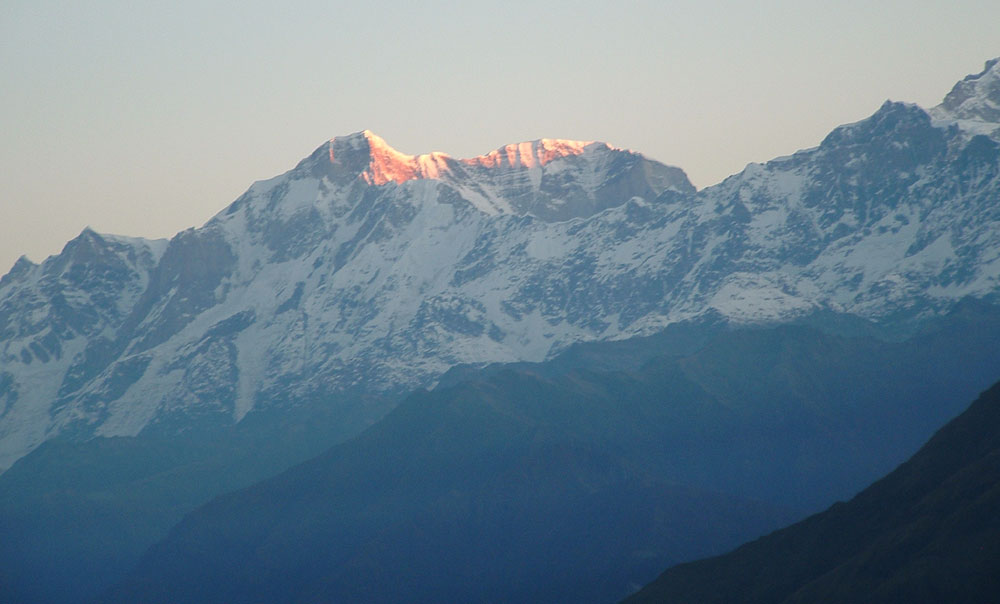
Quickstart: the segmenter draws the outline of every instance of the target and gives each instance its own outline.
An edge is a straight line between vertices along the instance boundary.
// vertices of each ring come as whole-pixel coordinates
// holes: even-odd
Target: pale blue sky
[[[581,1],[413,2],[191,2],[0,0],[0,275],[23,253],[40,262],[88,225],[101,232],[162,238],[204,222],[256,181],[286,171],[326,139],[368,128],[405,153],[443,151],[459,157],[476,156],[508,143],[545,137],[608,141],[684,169],[699,188],[715,183],[747,164],[815,145],[836,125],[867,117],[887,98],[933,106],[966,74],[980,71],[985,60],[1000,55],[1000,3],[995,0],[844,2]]]

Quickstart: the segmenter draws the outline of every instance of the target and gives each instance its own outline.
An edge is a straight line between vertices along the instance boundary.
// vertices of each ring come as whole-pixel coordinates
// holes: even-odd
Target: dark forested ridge
[[[911,459],[847,503],[839,503],[824,512],[719,557],[675,566],[625,603],[629,604],[661,602],[680,603],[841,603],[845,602],[944,603],[996,602],[1000,590],[1000,382],[982,394],[964,413],[944,427]]]

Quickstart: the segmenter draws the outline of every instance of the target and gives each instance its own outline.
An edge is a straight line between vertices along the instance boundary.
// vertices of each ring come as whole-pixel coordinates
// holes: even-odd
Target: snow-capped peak
[[[261,207],[287,217],[306,207],[335,208],[334,214],[350,211],[362,190],[355,185],[378,188],[388,185],[400,185],[413,181],[433,181],[485,214],[529,214],[546,221],[559,221],[588,216],[636,197],[651,201],[667,190],[692,195],[696,190],[682,170],[648,159],[639,153],[598,142],[552,139],[543,139],[507,145],[483,155],[460,160],[440,151],[415,156],[399,152],[371,131],[365,130],[349,135],[330,139],[299,164],[289,175],[258,183],[233,206],[239,206],[255,197],[260,199]],[[285,190],[290,182],[297,183],[292,194]],[[229,216],[236,210],[229,208],[220,216]]]
[[[370,184],[381,185],[391,182],[400,183],[410,180],[427,177],[421,168],[428,162],[418,162],[416,157],[399,152],[386,143],[384,139],[367,130],[344,137],[338,137],[330,140],[327,146],[329,160],[332,165],[342,165],[349,169],[354,168],[358,170],[358,175]]]
[[[410,180],[423,179],[441,179],[451,175],[455,166],[495,168],[501,167],[518,168],[529,168],[541,167],[561,158],[583,155],[591,146],[596,150],[626,152],[603,143],[546,138],[507,145],[483,155],[464,159],[456,159],[445,153],[438,152],[416,155],[410,155],[399,152],[370,130],[364,130],[350,135],[331,139],[326,146],[330,163],[354,172],[368,184],[381,185],[391,182],[399,184]]]
[[[512,167],[523,167],[530,168],[538,166],[543,166],[563,157],[582,155],[589,146],[593,145],[609,149],[613,148],[603,143],[597,143],[593,141],[580,141],[557,139],[544,139],[507,145],[484,155],[473,158],[461,160],[465,164],[493,167],[504,165]]]
[[[977,134],[996,135],[1000,132],[1000,57],[987,61],[983,71],[977,74],[968,75],[954,86],[940,105],[930,110],[931,115],[938,120],[955,121],[964,129]]]

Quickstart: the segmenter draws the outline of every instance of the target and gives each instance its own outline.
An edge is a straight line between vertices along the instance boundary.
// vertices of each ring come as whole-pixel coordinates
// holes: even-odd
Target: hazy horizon
[[[700,189],[746,166],[817,145],[833,127],[870,116],[887,98],[934,107],[957,81],[1000,53],[994,25],[1000,21],[1000,5],[975,0],[940,6],[925,2],[860,3],[772,2],[749,6],[686,2],[549,2],[542,5],[520,1],[491,5],[435,1],[416,7],[386,1],[350,6],[310,1],[275,6],[249,1],[236,12],[221,3],[182,2],[151,8],[115,1],[90,4],[15,1],[0,6],[0,117],[6,137],[0,147],[4,170],[0,183],[0,274],[5,274],[21,254],[40,262],[87,226],[103,233],[162,238],[203,223],[240,195],[253,182],[285,172],[327,139],[369,128],[402,153],[444,152],[456,157],[474,157],[506,144],[541,138],[600,140],[682,168]]]

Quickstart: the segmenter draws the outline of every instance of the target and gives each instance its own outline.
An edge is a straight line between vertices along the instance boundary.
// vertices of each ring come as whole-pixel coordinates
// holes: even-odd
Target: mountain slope
[[[761,530],[785,516],[768,506],[656,480],[628,457],[603,444],[560,427],[581,393],[512,373],[498,382],[473,384],[435,394],[415,395],[364,435],[274,479],[215,502],[192,515],[163,543],[156,546],[125,585],[100,598],[104,601],[349,601],[390,602],[475,601],[492,598],[505,601],[578,601],[594,591],[612,599],[635,568],[670,555],[684,556]],[[549,586],[548,576],[576,580],[585,568],[591,577],[561,599],[557,592],[569,586],[563,579]],[[645,551],[655,534],[665,539],[665,548]],[[534,407],[539,400],[553,401],[554,405]]]
[[[491,369],[475,380],[413,396],[362,435],[273,479],[216,500],[187,516],[105,600],[116,601],[484,601],[613,601],[653,576],[658,560],[681,560],[776,525],[782,508],[801,514],[850,494],[912,453],[969,396],[1000,370],[994,344],[1000,333],[997,315],[970,311],[939,329],[896,345],[865,338],[840,338],[797,326],[722,334],[694,355],[653,359],[637,371],[550,370],[548,366]]]
[[[37,266],[23,257],[0,281],[0,468],[5,469],[14,460],[64,428],[55,416],[61,406],[60,399],[82,379],[102,354],[100,343],[105,333],[112,332],[122,323],[148,286],[150,274],[164,252],[167,242],[102,236],[86,228],[81,235],[68,243],[60,254]],[[120,384],[148,364],[148,358],[139,356],[117,366],[115,374]],[[101,394],[114,396],[116,392],[104,390]]]
[[[982,394],[967,411],[944,427],[911,459],[847,503],[838,503],[827,511],[719,557],[674,567],[626,602],[745,602],[749,603],[806,602],[992,602],[1000,589],[1000,525],[996,512],[1000,507],[1000,383]]]
[[[63,604],[88,601],[125,575],[147,548],[161,539],[186,513],[222,493],[250,485],[309,458],[362,429],[371,409],[387,409],[394,401],[376,398],[353,401],[319,398],[292,409],[278,409],[252,414],[238,424],[222,429],[189,430],[181,434],[92,439],[79,443],[56,438],[35,449],[0,477],[0,535],[0,566],[8,576],[0,592],[4,598],[25,603],[57,602]],[[676,356],[698,349],[717,332],[697,326],[677,325],[654,337],[611,343],[598,343],[568,351],[550,363],[531,367],[555,377],[575,368],[634,369],[656,354]],[[360,408],[365,411],[345,415],[343,411]],[[467,379],[479,373],[468,369]]]
[[[87,602],[126,573],[148,547],[159,540],[188,512],[222,493],[246,487],[325,451],[330,445],[358,432],[365,424],[338,411],[364,404],[345,405],[341,400],[320,399],[280,413],[262,413],[225,429],[190,430],[178,435],[100,438],[79,442],[66,439],[51,439],[24,457],[0,477],[0,587],[0,600],[26,604]]]

